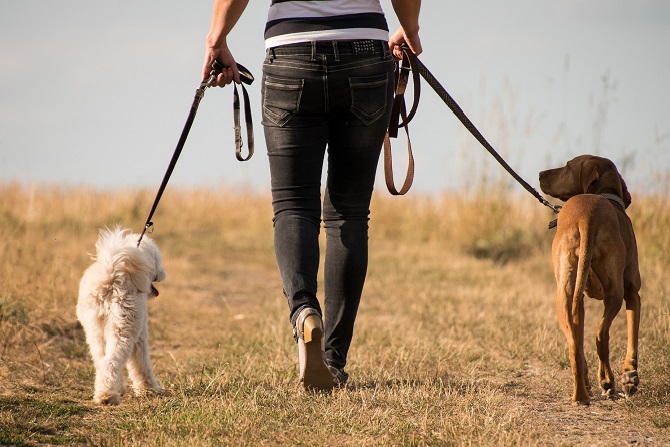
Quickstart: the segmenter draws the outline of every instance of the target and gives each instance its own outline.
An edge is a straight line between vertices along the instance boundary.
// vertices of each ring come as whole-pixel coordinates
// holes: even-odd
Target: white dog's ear
[[[123,296],[139,292],[144,293],[149,293],[151,289],[151,283],[153,279],[154,269],[153,261],[143,252],[136,247],[126,247],[107,259],[105,280],[100,282],[98,289],[98,293],[101,298],[107,297],[111,294],[115,296]]]
[[[155,266],[152,281],[159,282],[164,281],[166,277],[166,273],[163,268],[162,263],[162,256],[156,244],[151,238],[145,237],[139,248],[143,249],[147,256],[152,258]]]
[[[138,291],[145,292],[150,288],[150,281],[146,272],[148,268],[148,263],[143,255],[139,250],[130,248],[123,250],[105,258],[105,269],[106,273],[103,280],[99,282],[96,292],[100,299],[106,299],[111,295],[119,297]]]
[[[159,265],[154,281],[159,282],[161,282],[165,280],[166,278],[166,274],[165,270],[161,267]]]
[[[124,252],[125,258],[123,261],[123,272],[126,276],[126,280],[130,280],[134,286],[136,290],[145,293],[149,293],[151,289],[151,283],[153,279],[155,267],[153,259],[137,247],[130,247]]]

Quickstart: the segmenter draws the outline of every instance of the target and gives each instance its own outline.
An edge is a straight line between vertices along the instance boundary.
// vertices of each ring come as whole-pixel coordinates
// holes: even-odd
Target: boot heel
[[[317,391],[327,391],[332,389],[335,385],[333,376],[326,364],[322,343],[324,336],[323,324],[320,315],[313,309],[307,308],[301,312],[296,321],[296,330],[298,349],[298,359],[300,374],[300,380],[306,390]]]
[[[305,319],[303,327],[304,335],[304,342],[309,343],[315,341],[320,341],[323,337],[323,330],[321,320],[318,315],[310,315]]]

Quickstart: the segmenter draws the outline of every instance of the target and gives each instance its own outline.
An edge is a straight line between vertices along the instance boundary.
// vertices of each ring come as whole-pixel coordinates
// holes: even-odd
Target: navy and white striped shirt
[[[389,35],[388,26],[382,9],[379,0],[272,0],[265,30],[265,49],[283,45],[310,41],[333,40],[361,40],[365,39],[380,40],[388,41]]]

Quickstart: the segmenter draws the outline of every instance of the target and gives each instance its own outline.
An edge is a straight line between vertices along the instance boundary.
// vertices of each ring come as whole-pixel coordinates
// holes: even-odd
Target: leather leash
[[[174,152],[147,218],[144,228],[138,239],[138,248],[147,230],[153,226],[152,218],[183,148],[197,112],[200,103],[209,84],[215,80],[224,68],[218,61],[214,61],[211,69],[209,78],[205,81],[201,82],[196,92],[189,114]],[[237,64],[240,77],[244,100],[246,128],[247,132],[248,155],[243,158],[241,150],[243,145],[240,122],[240,99],[236,84],[232,83],[234,87],[233,110],[235,131],[235,150],[236,158],[240,161],[246,161],[250,159],[254,152],[253,128],[249,97],[244,84],[251,85],[254,79],[250,71],[241,65]]]
[[[409,133],[408,124],[413,118],[416,112],[420,95],[420,81],[416,64],[416,57],[408,48],[407,52],[414,57],[403,57],[400,62],[395,62],[395,94],[392,106],[389,127],[384,139],[384,163],[385,177],[387,188],[392,195],[403,195],[407,193],[412,185],[414,174],[414,161]],[[392,152],[390,138],[397,138],[399,128],[404,128],[407,140],[408,166],[406,177],[400,191],[397,190],[394,183],[392,163]],[[410,72],[412,75],[414,98],[409,114],[407,114],[404,95],[409,81]]]
[[[390,192],[395,195],[401,195],[407,192],[412,182],[414,171],[414,165],[407,125],[413,117],[419,102],[420,92],[419,74],[426,81],[451,110],[459,120],[470,132],[512,177],[544,205],[552,209],[554,213],[559,214],[560,205],[554,205],[549,202],[513,170],[484,137],[469,119],[457,103],[427,68],[409,48],[404,46],[402,60],[396,63],[396,94],[393,105],[389,130],[384,142],[385,168],[386,182]],[[397,136],[397,131],[399,127],[404,127],[408,137],[408,150],[410,162],[405,183],[398,193],[393,185],[393,177],[391,157],[390,138]],[[412,74],[414,89],[413,105],[409,114],[405,116],[404,94],[408,81],[409,73]]]

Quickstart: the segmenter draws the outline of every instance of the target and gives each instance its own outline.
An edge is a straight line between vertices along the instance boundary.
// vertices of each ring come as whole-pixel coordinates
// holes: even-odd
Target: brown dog
[[[584,295],[603,301],[605,308],[596,339],[599,362],[599,379],[604,395],[615,397],[615,381],[609,362],[609,328],[625,300],[628,328],[627,354],[623,364],[622,386],[627,397],[637,391],[638,379],[638,337],[641,306],[639,292],[641,285],[636,242],[631,221],[624,211],[631,204],[631,197],[623,180],[614,164],[608,159],[590,155],[583,155],[570,160],[566,166],[541,172],[539,176],[541,189],[546,193],[565,202],[558,216],[558,224],[552,247],[552,257],[557,287],[557,311],[559,323],[568,341],[574,383],[573,404],[590,404],[588,371],[584,353]]]

